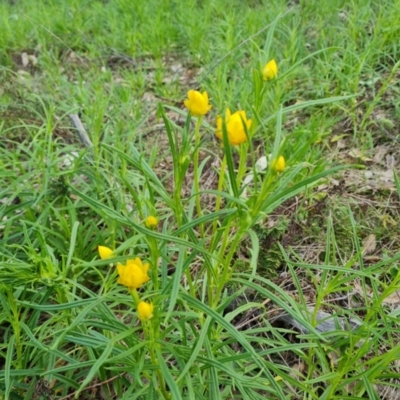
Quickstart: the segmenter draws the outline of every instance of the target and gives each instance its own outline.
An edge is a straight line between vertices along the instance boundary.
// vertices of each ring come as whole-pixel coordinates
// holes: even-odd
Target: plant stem
[[[225,257],[225,251],[227,240],[222,247],[221,245],[221,250],[219,255],[221,260],[223,260],[223,271],[218,283],[217,291],[216,295],[214,299],[215,304],[218,304],[220,297],[225,286],[230,277],[229,269],[233,257],[237,250],[237,248],[243,237],[243,236],[247,230],[247,226],[242,225],[236,233],[232,242],[231,243],[230,249],[227,255]]]
[[[152,274],[152,281],[154,286],[154,290],[157,291],[159,290],[159,283],[158,268],[159,250],[157,244],[157,240],[153,237],[147,237],[147,242],[150,253],[151,266]]]
[[[140,301],[139,296],[136,289],[132,289],[130,292],[132,297],[134,301],[134,302],[136,309]]]
[[[218,192],[221,192],[224,184],[225,172],[226,167],[227,163],[226,156],[225,154],[222,160],[219,176],[218,187]],[[215,212],[218,212],[220,209],[221,200],[221,196],[217,194],[216,199],[215,208]],[[214,235],[217,229],[217,220],[214,220],[213,225],[211,236],[212,237],[214,237]],[[211,248],[213,248],[214,247],[214,243],[213,242]]]
[[[157,366],[157,374],[160,387],[160,390],[165,400],[170,400],[170,396],[166,389],[164,378],[162,374],[162,372],[158,366],[158,361],[155,352],[155,346],[157,346],[153,321],[151,320],[147,322],[149,323],[144,323],[146,330],[145,328],[145,333],[149,333],[150,343],[149,347],[151,359],[153,364]]]
[[[202,117],[198,117],[195,128],[195,140],[194,163],[194,172],[193,170],[194,178],[194,186],[196,203],[197,217],[198,218],[202,217],[201,199],[199,179],[199,161],[200,139],[200,130],[202,119]],[[204,237],[204,227],[202,223],[199,226],[200,233],[202,238]]]

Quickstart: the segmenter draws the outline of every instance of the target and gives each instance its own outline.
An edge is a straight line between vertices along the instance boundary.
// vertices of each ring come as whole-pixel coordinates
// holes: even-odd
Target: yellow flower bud
[[[113,250],[105,246],[98,246],[98,251],[101,259],[104,260],[110,258],[112,258],[114,255]]]
[[[153,313],[154,307],[153,303],[149,303],[142,301],[140,301],[137,307],[138,318],[143,321],[145,321],[150,319],[153,317]]]
[[[277,172],[283,172],[286,166],[286,162],[284,157],[283,156],[279,156],[272,164],[273,169]]]
[[[150,278],[148,275],[149,264],[142,264],[142,261],[138,258],[127,260],[125,265],[121,264],[117,264],[117,269],[119,276],[118,283],[128,287],[129,290],[136,289],[140,288],[143,284],[150,280]]]
[[[150,229],[152,229],[156,228],[158,224],[158,220],[157,218],[153,216],[150,216],[146,218],[145,223],[146,227]]]
[[[273,59],[272,58],[264,67],[262,73],[263,78],[265,81],[273,79],[277,76],[278,72],[278,67],[276,61]]]
[[[209,103],[208,95],[205,90],[202,94],[198,91],[192,90],[188,90],[188,98],[184,102],[185,107],[189,110],[192,116],[202,116],[208,113],[212,106]]]
[[[247,119],[245,111],[241,110],[236,112],[232,114],[228,108],[225,115],[225,122],[229,141],[231,145],[238,145],[247,141],[246,130],[250,129],[252,123],[252,119]],[[216,135],[219,139],[223,140],[223,120],[221,116],[218,116],[217,121]]]

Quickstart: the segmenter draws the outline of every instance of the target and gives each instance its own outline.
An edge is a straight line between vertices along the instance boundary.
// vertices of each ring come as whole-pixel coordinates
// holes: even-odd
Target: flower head
[[[152,216],[148,216],[145,221],[145,224],[147,228],[152,229],[156,228],[158,224],[158,219],[156,217]]]
[[[202,116],[208,113],[212,106],[209,103],[208,95],[205,90],[202,94],[198,91],[192,90],[188,90],[188,98],[184,102],[185,107],[189,110],[192,116]]]
[[[154,308],[153,303],[149,303],[142,301],[140,301],[137,307],[138,317],[139,319],[143,321],[151,319],[153,316],[153,312]]]
[[[265,65],[262,71],[263,78],[265,81],[273,79],[277,76],[278,71],[278,67],[276,61],[273,59],[272,59]]]
[[[247,140],[246,130],[247,130],[251,127],[252,121],[251,119],[247,119],[245,111],[241,110],[236,112],[232,114],[228,108],[225,115],[225,122],[229,141],[231,145],[239,145]],[[216,135],[219,139],[223,140],[223,120],[221,116],[217,116],[217,122]]]
[[[112,258],[114,255],[113,251],[109,248],[105,246],[98,246],[98,250],[100,257],[102,260],[110,258]]]
[[[272,164],[273,169],[277,172],[283,172],[286,166],[286,162],[284,157],[283,156],[279,156]]]
[[[142,261],[138,258],[127,260],[125,265],[121,264],[117,264],[117,269],[119,276],[118,283],[128,287],[129,290],[136,289],[140,288],[143,284],[150,280],[148,274],[149,264],[142,264]]]

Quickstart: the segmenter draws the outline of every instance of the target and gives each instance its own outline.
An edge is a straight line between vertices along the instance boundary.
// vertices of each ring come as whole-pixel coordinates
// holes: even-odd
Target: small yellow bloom
[[[229,141],[231,145],[239,145],[247,140],[246,131],[250,129],[252,123],[252,119],[247,119],[245,111],[241,110],[237,111],[232,114],[228,108],[225,115],[225,122]],[[217,116],[217,122],[216,135],[219,139],[223,140],[223,120],[221,116]]]
[[[114,255],[113,251],[109,248],[105,246],[98,246],[98,251],[101,259],[104,260],[110,258],[112,258]]]
[[[139,319],[143,321],[151,319],[153,316],[153,312],[154,308],[153,303],[149,303],[142,301],[140,301],[137,308],[138,316]]]
[[[184,100],[184,104],[190,112],[192,116],[202,116],[208,113],[212,106],[209,103],[208,95],[205,90],[202,94],[198,91],[192,90],[188,90],[188,99]]]
[[[278,67],[276,61],[273,59],[272,59],[265,65],[262,72],[263,78],[265,81],[273,79],[277,76],[278,72]]]
[[[145,224],[147,228],[152,229],[156,228],[158,224],[158,219],[156,217],[152,216],[148,216],[145,221]]]
[[[275,160],[272,164],[272,166],[276,172],[283,172],[286,166],[286,162],[284,157],[283,156],[279,156],[277,160]]]
[[[119,276],[118,283],[128,287],[129,290],[136,289],[140,288],[143,284],[150,280],[148,274],[149,264],[143,264],[139,258],[127,260],[125,265],[121,264],[117,264],[117,269]]]

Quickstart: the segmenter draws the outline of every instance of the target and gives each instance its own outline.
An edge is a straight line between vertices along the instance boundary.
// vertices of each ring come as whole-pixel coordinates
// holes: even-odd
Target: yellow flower
[[[246,131],[250,129],[252,123],[252,119],[247,119],[245,111],[241,110],[237,111],[232,114],[228,108],[225,115],[225,120],[227,131],[229,141],[231,145],[239,145],[247,140]],[[217,122],[216,135],[219,139],[223,140],[223,121],[221,116],[217,116]]]
[[[265,65],[262,72],[263,78],[265,81],[273,79],[277,76],[278,72],[278,67],[276,61],[273,59],[272,59]]]
[[[117,264],[117,269],[119,276],[118,283],[126,286],[130,290],[139,288],[150,279],[147,273],[149,268],[149,264],[143,264],[139,258],[127,260],[125,265],[121,264]]]
[[[198,91],[193,90],[189,90],[187,96],[188,94],[188,99],[184,100],[184,104],[190,112],[192,116],[201,116],[206,114],[212,107],[209,103],[208,95],[205,90],[202,94]]]
[[[143,321],[151,319],[153,317],[153,313],[154,307],[152,303],[148,303],[143,301],[140,301],[137,307],[138,317],[139,319]]]
[[[102,260],[110,258],[112,258],[114,255],[113,251],[109,248],[105,246],[98,246],[98,250],[100,257]]]
[[[286,166],[286,162],[284,157],[283,156],[279,156],[272,164],[273,169],[277,172],[283,172]]]
[[[156,228],[158,224],[158,219],[156,217],[152,216],[148,216],[145,221],[145,224],[147,228],[152,229]]]

